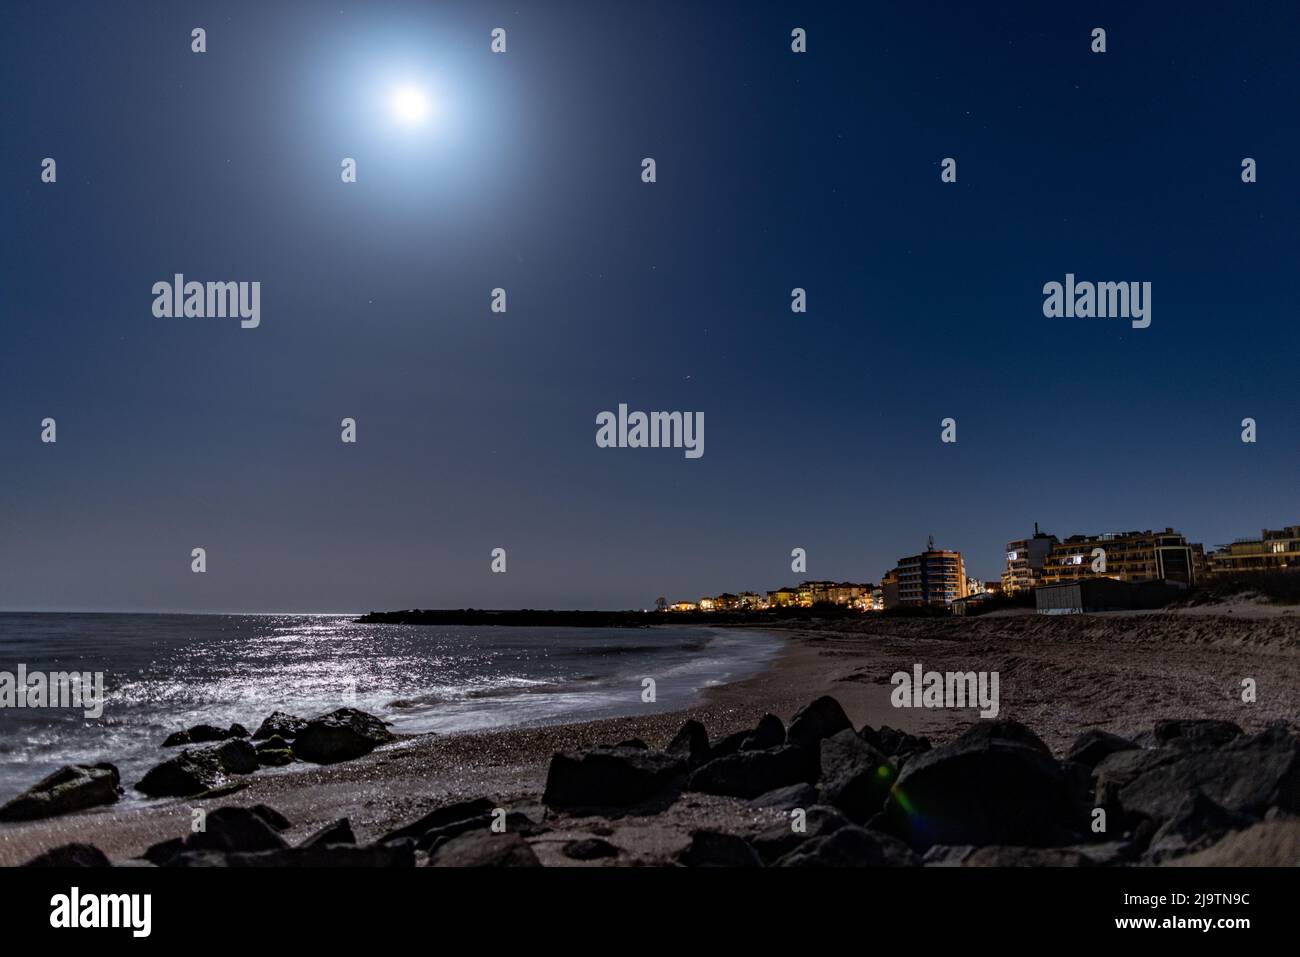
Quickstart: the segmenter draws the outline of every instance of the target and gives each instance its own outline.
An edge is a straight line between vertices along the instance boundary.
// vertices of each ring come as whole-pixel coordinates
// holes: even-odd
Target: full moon
[[[390,100],[391,110],[398,121],[407,125],[420,125],[427,119],[431,111],[431,106],[429,98],[425,91],[414,85],[405,85],[395,89]]]

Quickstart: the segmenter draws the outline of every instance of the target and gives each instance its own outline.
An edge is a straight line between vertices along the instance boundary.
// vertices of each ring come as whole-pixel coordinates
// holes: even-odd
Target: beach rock
[[[911,759],[898,779],[884,810],[890,832],[903,838],[915,849],[924,850],[935,844],[1017,845],[1040,846],[1071,843],[1088,817],[1072,798],[1065,776],[1040,741],[1028,739],[1022,726],[1012,722],[992,722],[976,726],[951,743]],[[1006,724],[1005,735],[996,725]]]
[[[277,734],[261,740],[255,747],[258,761],[261,766],[265,767],[282,766],[291,763],[295,760],[291,744],[282,737]]]
[[[854,822],[861,823],[881,811],[897,776],[896,770],[888,758],[864,740],[851,727],[821,741],[821,777],[819,783],[821,799],[845,812]]]
[[[330,845],[356,845],[356,839],[348,818],[343,817],[327,825],[314,833],[299,844],[301,848]]]
[[[1243,730],[1233,722],[1224,720],[1203,719],[1158,720],[1152,732],[1157,745],[1185,748],[1213,748],[1221,746],[1243,735]]]
[[[180,854],[170,860],[166,866],[175,867],[200,867],[223,866],[230,867],[311,868],[334,867],[346,868],[397,867],[413,867],[415,863],[415,849],[412,841],[404,840],[389,843],[358,846],[343,844],[315,845],[308,847],[294,847],[256,852],[191,851]]]
[[[211,811],[206,817],[205,830],[185,836],[182,853],[190,851],[253,852],[287,848],[287,844],[274,827],[262,816],[251,809],[240,807],[222,807]]]
[[[793,830],[794,818],[774,825],[763,831],[750,842],[763,861],[773,863],[805,842],[814,838],[827,836],[840,828],[849,826],[853,823],[839,810],[827,805],[813,804],[805,809],[803,832]]]
[[[710,755],[710,748],[708,734],[703,724],[695,720],[687,720],[665,749],[665,753],[684,759],[690,767],[695,767],[707,761]]]
[[[185,838],[178,837],[154,844],[147,848],[139,857],[157,866],[164,866],[173,858],[185,851]]]
[[[1102,759],[1093,769],[1093,778],[1095,783],[1094,804],[1119,811],[1118,796],[1121,789],[1146,772],[1173,761],[1179,757],[1179,753],[1171,749],[1139,749],[1114,752]]]
[[[474,818],[468,818],[428,830],[416,841],[417,850],[429,851],[441,841],[445,841],[471,831],[490,828],[493,817],[489,814]]]
[[[1212,800],[1198,789],[1185,795],[1170,818],[1163,823],[1150,840],[1144,859],[1146,863],[1155,863],[1205,848],[1215,843],[1228,832],[1249,827],[1254,822],[1249,816],[1228,811]]]
[[[787,739],[789,743],[815,749],[821,740],[832,736],[845,729],[851,729],[851,723],[838,701],[831,696],[822,696],[796,712],[792,719],[787,732]]]
[[[1132,863],[1140,853],[1141,848],[1129,840],[1121,839],[1096,843],[1083,843],[1069,846],[1071,850],[1075,850],[1087,857],[1093,866],[1117,866]]]
[[[1253,824],[1248,829],[1231,832],[1216,843],[1206,849],[1164,861],[1161,866],[1214,867],[1282,867],[1293,868],[1300,859],[1300,819],[1292,817],[1280,817]]]
[[[688,790],[750,799],[791,784],[815,782],[820,774],[820,760],[818,751],[792,745],[785,745],[768,751],[743,751],[710,761],[691,774],[686,785]]]
[[[710,747],[709,761],[739,753],[745,741],[751,736],[752,730],[742,730],[723,737],[720,741]]]
[[[763,716],[754,730],[747,735],[741,743],[740,750],[748,751],[755,750],[765,750],[781,746],[786,743],[786,729],[780,718],[769,713]]]
[[[256,749],[248,741],[241,739],[230,739],[217,746],[215,750],[219,762],[223,770],[229,773],[242,775],[254,773],[260,766]]]
[[[277,736],[286,741],[291,741],[308,724],[308,720],[279,711],[275,711],[264,720],[252,736],[254,740],[263,740]]]
[[[512,809],[508,811],[505,821],[506,830],[526,837],[535,835],[545,831],[543,820],[546,808],[542,805],[537,805],[538,814],[534,814],[527,811]]]
[[[975,745],[986,740],[1016,743],[1031,748],[1048,757],[1052,756],[1051,750],[1032,730],[1018,721],[1007,719],[999,720],[981,720],[965,731],[960,738],[969,745]]]
[[[163,747],[168,747],[215,742],[235,738],[249,738],[249,732],[241,725],[233,722],[227,730],[209,724],[200,724],[184,730],[173,733],[164,740]]]
[[[649,750],[649,745],[643,740],[636,737],[631,739],[626,739],[608,747],[621,748],[629,748],[639,750]]]
[[[27,790],[0,807],[0,821],[20,821],[40,819],[115,803],[122,792],[118,769],[110,763],[98,763],[91,765],[82,764],[65,766],[47,776]]]
[[[1060,761],[1059,765],[1072,798],[1081,805],[1090,803],[1095,790],[1093,772],[1087,765],[1073,761]]]
[[[797,808],[807,808],[819,802],[819,793],[815,787],[805,783],[797,783],[764,793],[748,802],[751,808],[775,808],[785,810]]]
[[[1073,848],[1049,848],[1014,846],[990,846],[984,847],[935,845],[928,850],[921,862],[926,866],[995,867],[1068,867],[1091,866],[1095,863],[1090,857]]]
[[[786,867],[851,867],[916,866],[920,861],[908,846],[898,839],[853,825],[849,825],[837,829],[828,835],[807,840],[778,860],[775,866]]]
[[[215,754],[186,750],[179,755],[151,768],[135,786],[135,790],[152,797],[184,797],[210,790],[226,780]]]
[[[752,846],[741,837],[713,830],[697,830],[691,833],[690,843],[678,854],[677,862],[688,867],[762,867],[762,862]]]
[[[292,744],[293,752],[299,759],[318,764],[332,764],[361,757],[383,744],[396,739],[382,719],[353,708],[343,708],[311,720],[299,730]]]
[[[258,762],[261,767],[278,767],[288,765],[296,759],[292,749],[284,749],[258,748],[256,752]]]
[[[615,846],[600,838],[587,838],[567,842],[562,849],[562,853],[571,859],[583,861],[617,857],[619,852]]]
[[[679,756],[627,748],[599,748],[584,752],[555,753],[549,766],[543,802],[550,807],[620,807],[638,804],[667,790],[677,782],[687,769],[687,762]]]
[[[26,862],[22,867],[110,867],[111,863],[105,854],[95,846],[82,843],[70,843],[49,850]]]
[[[428,865],[435,867],[541,867],[540,862],[532,849],[520,835],[514,833],[496,834],[489,831],[480,830],[458,836],[441,844],[432,852]]]
[[[247,809],[262,819],[273,829],[280,832],[290,829],[294,825],[282,814],[267,804],[256,804]]]
[[[928,737],[912,735],[889,726],[882,726],[877,730],[865,725],[859,732],[861,738],[881,753],[893,759],[896,767],[913,754],[923,753],[932,749]]]
[[[1112,754],[1137,749],[1138,745],[1127,739],[1100,729],[1089,729],[1075,738],[1066,754],[1066,760],[1079,763],[1089,768],[1095,768],[1104,759]]]
[[[431,831],[464,821],[472,821],[476,824],[488,822],[496,804],[485,797],[442,806],[424,815],[415,821],[392,831],[382,837],[380,841],[384,843],[405,838],[418,840]]]
[[[135,786],[140,792],[153,797],[182,797],[195,795],[216,789],[228,782],[227,774],[248,774],[257,769],[258,765],[255,748],[243,739],[232,739],[215,748],[185,749],[178,755],[154,767]]]
[[[1282,731],[1266,731],[1259,734],[1239,738],[1220,748],[1191,748],[1173,751],[1173,759],[1144,770],[1118,790],[1118,801],[1125,815],[1137,814],[1162,822],[1173,818],[1189,793],[1197,789],[1225,810],[1258,818],[1275,805],[1288,813],[1300,813],[1300,741]]]

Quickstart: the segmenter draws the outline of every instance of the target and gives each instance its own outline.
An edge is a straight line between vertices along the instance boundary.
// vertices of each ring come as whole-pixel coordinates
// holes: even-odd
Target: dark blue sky
[[[1208,546],[1300,519],[1295,306],[1300,8],[1293,3],[1230,5],[693,3],[7,3],[0,12],[0,609],[335,611],[444,606],[623,607],[791,582],[790,548],[808,549],[808,577],[872,581],[927,540],[965,551],[971,574],[997,576],[1005,542],[1041,527],[1059,535],[1172,525]],[[635,409],[704,411],[706,453],[596,448],[594,416],[623,402]],[[151,286],[179,271],[190,279],[261,281],[261,323],[153,317]],[[1152,282],[1152,324],[1043,317],[1043,283],[1079,279]],[[398,129],[387,114],[387,90],[403,76],[427,81],[440,109],[423,130]],[[358,419],[358,444],[338,441],[343,416]],[[488,311],[490,289],[508,289],[508,313]],[[508,53],[489,52],[489,30],[507,28]],[[808,314],[789,311],[793,286],[808,289]],[[359,182],[340,183],[342,157],[358,159]],[[38,440],[43,417],[58,419],[58,444]],[[808,29],[808,54],[789,52],[794,26]],[[208,549],[208,573],[190,573],[192,547]],[[958,183],[940,183],[939,161],[957,158]],[[489,551],[507,548],[508,573],[491,574]],[[190,53],[192,27],[207,28],[208,53]],[[1244,416],[1259,421],[1258,444],[1239,441]],[[939,443],[943,417],[958,420],[958,443]],[[58,183],[38,181],[43,157],[58,160]],[[639,181],[643,156],[658,160],[658,183]],[[1089,52],[1095,26],[1108,29],[1108,53]],[[1245,156],[1259,161],[1259,183],[1240,182]]]

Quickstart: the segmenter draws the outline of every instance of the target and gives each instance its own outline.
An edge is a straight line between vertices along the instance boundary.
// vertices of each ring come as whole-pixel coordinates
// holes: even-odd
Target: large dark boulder
[[[794,831],[794,818],[773,825],[756,836],[751,842],[761,859],[768,863],[772,863],[808,840],[829,835],[840,828],[850,826],[852,822],[837,809],[827,805],[813,804],[805,809],[802,831]]]
[[[308,847],[343,844],[350,845],[356,845],[356,839],[348,818],[343,817],[323,827],[301,842],[300,847]]]
[[[1028,727],[1017,721],[1009,719],[1000,720],[982,720],[972,726],[959,737],[970,746],[987,740],[1016,743],[1035,750],[1046,756],[1051,757],[1051,752],[1047,745]]]
[[[618,848],[604,839],[593,837],[569,841],[563,846],[562,853],[571,859],[584,861],[617,857],[619,853]]]
[[[896,770],[890,759],[873,747],[850,728],[821,741],[821,777],[819,784],[822,799],[845,812],[854,822],[861,823],[881,811],[897,776]]]
[[[110,867],[111,863],[105,854],[95,846],[82,843],[70,843],[49,850],[26,862],[22,867]]]
[[[787,867],[854,867],[915,866],[920,862],[908,846],[894,837],[851,825],[836,829],[828,835],[807,840],[778,860],[776,866]]]
[[[280,849],[289,846],[274,827],[261,815],[250,809],[241,807],[221,807],[206,815],[205,830],[192,833],[184,838],[183,851],[253,852]]]
[[[475,826],[488,823],[496,804],[485,797],[441,806],[425,814],[415,821],[389,832],[380,839],[381,843],[406,838],[418,841],[430,832],[463,822],[472,822]]]
[[[295,756],[302,760],[319,764],[330,764],[357,758],[369,753],[379,746],[395,739],[382,719],[354,708],[343,708],[311,720],[297,734],[292,743],[292,749]]]
[[[1179,753],[1171,749],[1137,749],[1114,752],[1100,760],[1093,770],[1093,778],[1095,782],[1094,804],[1119,811],[1118,796],[1121,789],[1148,771],[1177,760]]]
[[[1100,729],[1090,729],[1076,737],[1066,753],[1066,760],[1079,763],[1089,768],[1095,768],[1102,760],[1115,753],[1137,749],[1139,745],[1127,739]]]
[[[789,743],[815,749],[821,740],[832,736],[847,728],[851,728],[851,723],[838,701],[831,696],[822,696],[796,712],[791,721],[786,736]]]
[[[1186,748],[1172,751],[1172,758],[1144,770],[1118,789],[1118,801],[1125,815],[1140,815],[1162,823],[1173,817],[1188,794],[1196,789],[1226,810],[1259,818],[1272,806],[1293,814],[1300,813],[1300,741],[1285,732],[1268,731],[1239,739],[1219,748]]]
[[[807,808],[819,802],[820,796],[816,788],[806,783],[796,783],[767,792],[749,801],[749,806],[753,808],[774,808],[788,811],[797,808]]]
[[[756,728],[747,735],[741,743],[740,750],[767,750],[786,743],[786,729],[780,718],[772,714],[765,714],[760,720]]]
[[[249,807],[249,811],[258,816],[277,832],[283,832],[293,827],[292,822],[277,810],[265,804],[257,804]]]
[[[895,784],[884,813],[890,832],[904,838],[914,849],[923,850],[935,844],[1015,845],[1040,846],[1069,843],[1084,828],[1086,813],[1072,798],[1069,782],[1046,748],[1026,739],[1023,727],[1007,721],[1006,735],[992,723],[978,725],[948,745],[911,758]]]
[[[0,821],[21,821],[45,818],[117,802],[122,791],[118,769],[109,762],[90,765],[67,765],[47,776],[0,808]]]
[[[1238,725],[1231,721],[1211,719],[1176,719],[1158,721],[1154,728],[1153,734],[1156,745],[1185,748],[1216,748],[1242,736],[1244,732]]]
[[[710,755],[710,746],[707,730],[701,722],[692,719],[685,722],[665,749],[665,753],[685,760],[690,767],[695,767],[707,761]]]
[[[740,752],[742,746],[753,732],[747,729],[727,735],[711,746],[709,759],[713,760]]]
[[[215,751],[221,767],[228,773],[244,775],[253,773],[261,766],[256,749],[247,740],[239,739],[230,739],[216,746]]]
[[[537,867],[542,866],[533,850],[519,834],[509,832],[498,834],[485,830],[480,830],[461,835],[439,845],[430,856],[429,867]]]
[[[859,733],[863,740],[882,753],[892,759],[895,766],[899,766],[914,754],[924,753],[932,748],[928,737],[912,735],[886,725],[877,730],[865,725]]]
[[[207,724],[200,724],[184,730],[173,733],[164,740],[163,747],[168,747],[207,743],[222,741],[233,738],[249,738],[249,731],[238,723],[233,723],[226,729]]]
[[[814,749],[786,745],[767,751],[743,751],[710,761],[691,774],[686,784],[687,790],[752,799],[775,789],[798,783],[814,784],[820,773],[819,753]]]
[[[263,740],[278,736],[287,741],[291,740],[308,724],[308,720],[279,711],[275,711],[264,720],[252,736],[254,740]]]
[[[697,830],[691,833],[690,843],[678,854],[677,862],[688,867],[762,867],[762,862],[755,850],[748,842],[739,836],[711,830]]]
[[[666,791],[675,785],[687,769],[687,761],[679,756],[635,749],[614,747],[554,754],[550,764],[543,799],[544,804],[553,807],[623,807],[638,804]]]
[[[1147,848],[1145,858],[1148,863],[1155,863],[1196,851],[1212,845],[1228,832],[1249,827],[1254,822],[1250,816],[1230,811],[1220,806],[1199,790],[1194,790],[1183,797],[1171,817],[1163,823],[1153,836]]]
[[[182,797],[195,795],[218,788],[229,782],[229,775],[240,775],[252,773],[259,767],[255,748],[244,739],[232,739],[216,747],[183,750],[176,756],[152,768],[135,787],[144,794],[155,797]]]

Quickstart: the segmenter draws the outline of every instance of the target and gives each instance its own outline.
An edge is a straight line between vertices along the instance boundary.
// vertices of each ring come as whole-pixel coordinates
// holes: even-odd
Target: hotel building
[[[1204,572],[1205,560],[1202,546],[1188,543],[1184,536],[1169,527],[1162,532],[1146,531],[1072,536],[1052,546],[1044,563],[1039,584],[1050,585],[1096,577],[1104,577],[1132,583],[1161,580],[1191,585],[1195,584],[1198,572]],[[1105,551],[1105,572],[1093,572],[1094,553],[1098,548]]]
[[[930,548],[920,554],[900,559],[896,568],[898,587],[898,603],[903,606],[946,605],[957,599],[967,597],[967,581],[962,554],[957,551]]]
[[[1263,529],[1258,539],[1240,539],[1211,553],[1208,557],[1210,573],[1216,575],[1229,575],[1289,569],[1300,569],[1300,525],[1292,525],[1277,530]]]
[[[1001,576],[1003,593],[1010,595],[1019,592],[1031,590],[1041,583],[1043,568],[1053,547],[1059,543],[1057,536],[1040,533],[1036,522],[1034,537],[1010,542],[1006,546],[1006,567]]]

